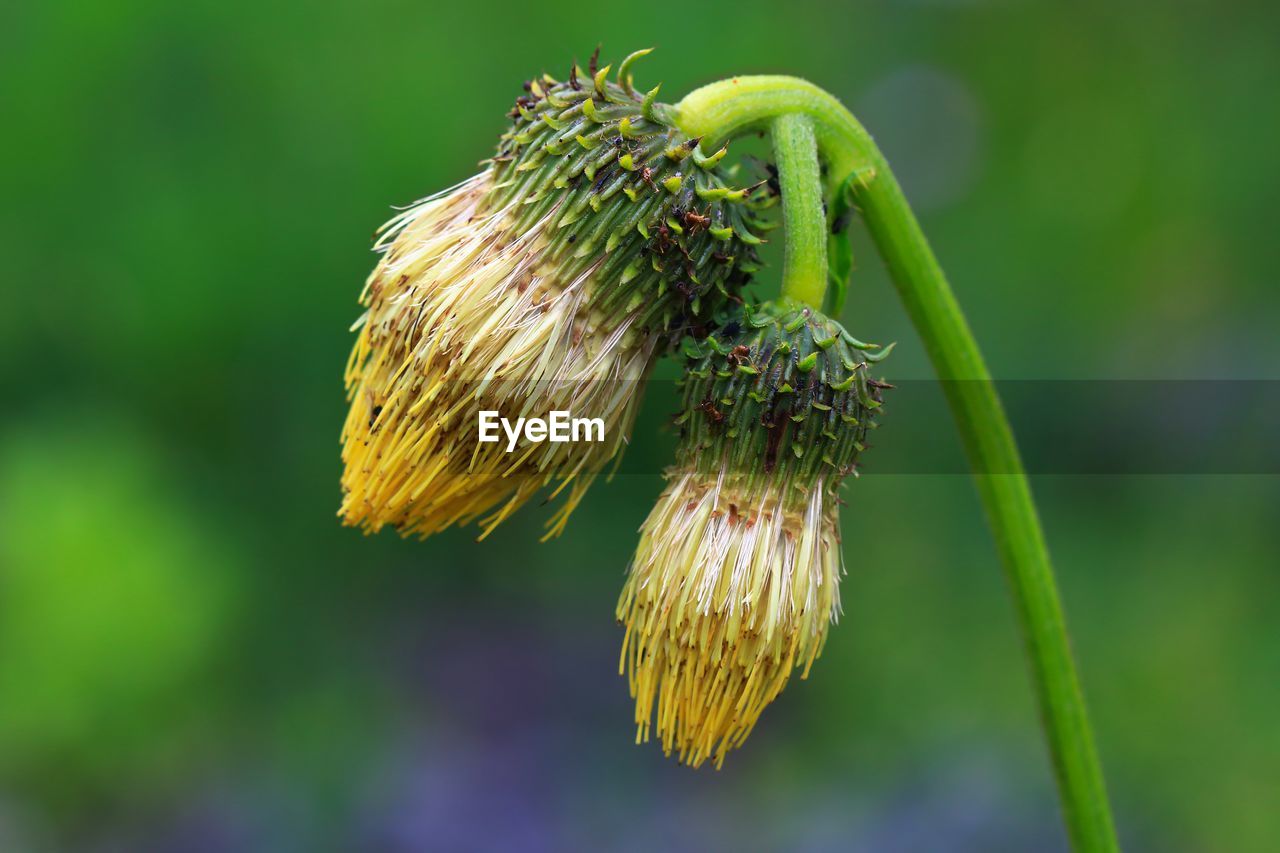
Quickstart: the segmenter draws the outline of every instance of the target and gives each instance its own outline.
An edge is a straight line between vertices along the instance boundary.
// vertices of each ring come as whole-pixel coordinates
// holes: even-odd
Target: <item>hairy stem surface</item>
[[[784,259],[781,294],[821,310],[827,283],[827,230],[823,204],[823,189],[813,123],[807,116],[792,113],[781,115],[773,121],[771,133],[780,189],[784,232]]]

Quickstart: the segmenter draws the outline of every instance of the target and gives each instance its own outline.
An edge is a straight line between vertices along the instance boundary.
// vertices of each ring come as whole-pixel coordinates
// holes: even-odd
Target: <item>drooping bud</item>
[[[743,743],[765,707],[784,687],[796,668],[806,677],[840,611],[838,583],[842,573],[837,488],[854,469],[881,404],[882,383],[869,376],[870,365],[888,353],[854,339],[838,323],[799,303],[784,301],[744,307],[735,319],[703,342],[685,341],[686,365],[678,463],[666,472],[667,486],[641,529],[641,541],[618,606],[618,619],[626,626],[621,665],[629,677],[640,741],[656,731],[665,751],[696,767],[710,758],[719,767],[729,750]]]
[[[424,536],[484,516],[485,534],[547,484],[567,493],[548,535],[558,532],[596,474],[626,443],[644,382],[656,357],[682,335],[700,336],[754,267],[756,210],[768,202],[729,188],[713,159],[696,154],[698,141],[679,133],[652,92],[642,97],[630,85],[632,55],[619,85],[607,80],[607,68],[589,77],[575,66],[564,83],[545,77],[529,82],[511,113],[513,122],[482,174],[411,207],[387,224],[376,247],[386,253],[369,279],[362,300],[367,307],[346,376],[351,406],[344,432],[343,520],[374,532],[385,525]],[[605,421],[605,441],[594,443],[516,442],[478,442],[478,413],[489,410],[512,422],[560,411]]]

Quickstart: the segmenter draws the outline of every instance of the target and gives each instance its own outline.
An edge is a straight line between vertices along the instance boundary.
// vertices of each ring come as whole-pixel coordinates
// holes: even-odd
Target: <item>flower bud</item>
[[[563,83],[546,77],[529,83],[511,112],[513,123],[481,174],[412,206],[385,225],[376,247],[385,254],[366,284],[359,334],[346,374],[350,411],[343,433],[343,520],[375,532],[385,525],[423,536],[480,518],[485,534],[547,484],[566,494],[547,535],[557,534],[595,476],[627,441],[645,379],[659,354],[684,335],[699,337],[754,267],[756,214],[765,201],[727,186],[717,164],[723,152],[706,156],[669,121],[667,107],[634,91],[627,69],[634,55],[624,62],[617,84],[607,79],[608,68],[588,74],[575,67]],[[605,421],[605,441],[594,443],[519,442],[510,453],[505,442],[478,442],[478,413],[488,410],[513,421],[561,411]]]
[[[868,376],[869,364],[884,357],[850,336],[838,323],[799,303],[784,301],[745,308],[715,336],[685,343],[686,366],[677,463],[665,473],[668,485],[641,529],[641,541],[618,605],[617,617],[626,626],[621,665],[629,677],[640,741],[656,730],[665,751],[696,767],[710,758],[720,767],[728,751],[744,741],[765,707],[784,688],[794,668],[806,677],[840,611],[838,583],[842,573],[837,494],[842,479],[853,472],[886,386]]]

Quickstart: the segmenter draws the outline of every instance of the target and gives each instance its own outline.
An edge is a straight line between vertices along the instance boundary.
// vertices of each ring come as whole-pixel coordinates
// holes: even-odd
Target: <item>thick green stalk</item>
[[[701,136],[708,150],[742,131],[762,128],[786,113],[798,113],[812,118],[819,149],[828,166],[828,185],[834,192],[849,187],[940,379],[963,442],[1006,574],[1021,626],[1069,835],[1076,851],[1112,851],[1118,849],[1103,778],[1070,645],[1057,586],[1029,486],[1009,423],[978,347],[950,287],[888,164],[865,130],[834,97],[806,81],[788,77],[761,76],[729,79],[696,90],[676,105],[677,123],[690,136]]]
[[[827,230],[823,204],[823,187],[812,119],[798,114],[784,114],[773,120],[771,133],[781,195],[784,242],[784,257],[781,294],[821,310],[827,283]]]

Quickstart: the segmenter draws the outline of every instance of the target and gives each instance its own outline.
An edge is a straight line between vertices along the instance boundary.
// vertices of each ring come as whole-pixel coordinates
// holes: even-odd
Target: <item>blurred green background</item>
[[[533,544],[546,513],[532,506],[481,545],[465,529],[419,544],[337,526],[341,376],[373,232],[390,208],[461,180],[490,152],[522,80],[544,69],[560,75],[602,41],[606,59],[656,44],[636,77],[670,98],[733,72],[784,72],[808,77],[845,99],[895,164],[1000,379],[1280,380],[1278,23],[1276,4],[768,3],[555,6],[520,3],[89,2],[9,3],[0,12],[0,249],[4,260],[0,371],[0,851],[651,850],[1056,850],[1065,846],[1008,599],[971,485],[963,476],[873,473],[847,488],[845,615],[809,682],[794,682],[723,772],[691,772],[632,742],[631,705],[616,669],[615,595],[672,439],[655,431],[669,407],[650,399],[625,475],[593,492],[560,541]],[[1040,477],[1036,480],[1124,842],[1133,851],[1274,850],[1280,841],[1280,477],[1201,475]],[[930,368],[863,234],[857,234],[859,269],[844,319],[858,337],[901,342],[884,371],[891,379],[927,378]],[[877,443],[894,443],[892,408]]]

